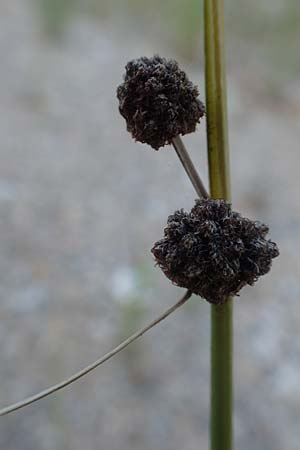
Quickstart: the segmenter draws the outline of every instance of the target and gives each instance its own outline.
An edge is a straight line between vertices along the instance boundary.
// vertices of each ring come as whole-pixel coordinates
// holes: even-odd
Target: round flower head
[[[247,284],[251,285],[270,270],[272,259],[279,255],[277,244],[265,238],[269,230],[267,226],[259,222],[250,220],[231,210],[231,205],[223,200],[204,199],[206,200],[196,200],[196,204],[189,213],[180,210],[169,216],[163,239],[155,243],[152,252],[158,264],[166,275],[174,284],[185,288],[215,304],[225,303],[229,296],[235,295]]]
[[[178,63],[173,60],[168,60],[156,55],[151,58],[143,57],[128,62],[123,83],[118,87],[117,92],[120,113],[126,119],[127,129],[137,141],[148,144],[156,150],[165,145],[170,143],[174,137],[194,132],[197,124],[203,116],[205,111],[203,103],[197,98],[199,94],[197,87],[190,82],[185,73],[178,67]]]

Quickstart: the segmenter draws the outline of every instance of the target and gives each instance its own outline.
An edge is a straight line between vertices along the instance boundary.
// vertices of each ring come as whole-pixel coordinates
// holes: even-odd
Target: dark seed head
[[[273,258],[277,257],[279,253],[277,246],[274,242],[265,238],[268,232],[268,227],[260,222],[250,220],[231,210],[231,205],[223,200],[204,199],[196,201],[195,205],[189,213],[180,210],[169,216],[163,239],[155,243],[151,250],[158,264],[165,274],[174,284],[188,289],[212,303],[217,304],[225,303],[229,296],[236,295],[246,284],[253,285],[259,277],[269,272]]]
[[[157,150],[161,147],[170,143],[175,136],[188,134],[195,131],[196,127],[205,111],[203,103],[197,98],[199,94],[197,87],[190,82],[185,72],[180,69],[177,62],[173,60],[168,60],[156,55],[151,58],[143,57],[128,62],[123,83],[117,88],[117,97],[119,101],[119,109],[127,124],[127,129],[137,141],[148,144]]]

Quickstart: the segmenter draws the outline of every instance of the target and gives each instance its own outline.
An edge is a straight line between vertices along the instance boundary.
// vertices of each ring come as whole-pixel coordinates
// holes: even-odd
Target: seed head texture
[[[228,297],[236,295],[246,285],[253,285],[259,277],[269,272],[273,259],[279,255],[277,244],[265,238],[269,230],[266,225],[243,217],[238,213],[231,210],[231,205],[222,199],[205,199],[196,201],[195,205],[189,213],[180,210],[169,216],[163,239],[155,243],[151,251],[160,267],[168,278],[177,286],[184,287],[214,304],[221,304],[226,302]]]
[[[126,121],[128,130],[136,141],[148,144],[156,150],[170,143],[174,137],[194,132],[197,124],[204,115],[205,109],[203,104],[198,98],[198,89],[188,78],[185,72],[180,69],[177,62],[155,55],[151,58],[143,57],[128,62],[125,69],[124,81],[117,89],[117,97],[119,101],[119,111]]]

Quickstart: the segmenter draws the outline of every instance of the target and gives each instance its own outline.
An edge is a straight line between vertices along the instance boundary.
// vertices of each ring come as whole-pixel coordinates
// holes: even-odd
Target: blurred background
[[[75,0],[1,0],[0,7],[0,225],[1,239],[0,268],[1,406],[19,400],[68,376],[109,350],[122,339],[153,318],[182,295],[182,290],[171,285],[155,265],[149,250],[162,235],[167,216],[179,208],[191,209],[195,195],[172,149],[167,147],[158,152],[134,142],[126,131],[124,121],[119,115],[115,92],[130,58],[156,53],[177,59],[204,95],[201,1]],[[299,153],[300,85],[299,31],[300,9],[299,0],[227,0],[226,5],[228,88],[233,206],[245,215],[269,224],[272,238],[280,246],[281,258],[275,260],[272,272],[252,288],[244,288],[241,298],[235,299],[235,420],[236,448],[247,450],[299,450],[300,400],[299,378],[300,368],[300,262]],[[119,356],[71,387],[24,410],[0,420],[0,448],[11,450],[180,450],[196,450],[208,448],[209,399],[209,304],[194,296],[189,304]],[[205,126],[203,122],[196,132],[184,139],[205,180],[207,176]]]

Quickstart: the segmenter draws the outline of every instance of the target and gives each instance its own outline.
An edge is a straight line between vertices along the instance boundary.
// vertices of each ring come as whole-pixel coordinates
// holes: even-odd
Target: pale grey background
[[[131,58],[155,53],[177,58],[204,95],[200,4],[194,0],[158,3],[59,0],[2,0],[0,7],[0,153],[0,231],[1,239],[0,268],[1,406],[20,399],[62,379],[104,353],[135,329],[157,315],[180,296],[182,291],[169,283],[155,266],[149,250],[155,240],[160,239],[168,214],[179,208],[192,206],[195,195],[170,147],[157,152],[130,139],[118,110],[114,91],[121,79],[125,63]],[[246,288],[235,304],[236,448],[246,450],[299,450],[300,294],[299,121],[300,115],[299,50],[299,2],[295,1],[232,2],[226,2],[227,12],[229,111],[233,204],[245,215],[268,223],[281,251],[280,259],[275,260],[273,270],[253,288]],[[208,447],[209,395],[209,305],[195,296],[186,307],[117,358],[66,390],[31,407],[0,420],[0,447],[10,450],[153,450],[196,450]],[[204,122],[194,135],[184,139],[203,176],[207,180]]]

